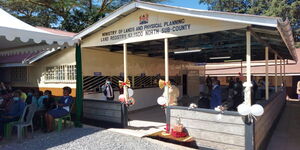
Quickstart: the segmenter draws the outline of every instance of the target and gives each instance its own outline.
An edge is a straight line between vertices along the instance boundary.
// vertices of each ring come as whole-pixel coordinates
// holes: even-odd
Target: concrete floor
[[[300,149],[300,102],[287,102],[286,107],[273,134],[270,141],[267,149],[270,150],[293,150]]]
[[[153,107],[147,108],[139,111],[131,112],[130,112],[128,116],[129,120],[128,127],[124,129],[113,128],[107,129],[112,131],[139,137],[143,137],[150,134],[163,130],[164,130],[165,124],[165,114],[163,109],[159,106],[155,106]]]

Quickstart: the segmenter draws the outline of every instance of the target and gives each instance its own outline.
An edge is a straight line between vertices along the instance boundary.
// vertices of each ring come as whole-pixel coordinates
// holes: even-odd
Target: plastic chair
[[[12,129],[14,125],[15,124],[19,122],[20,120],[19,121],[15,121],[7,123],[4,125],[4,137],[6,138],[10,138],[11,137]]]
[[[17,128],[17,132],[18,138],[19,141],[22,137],[22,132],[24,127],[26,129],[25,127],[31,126],[31,131],[33,136],[34,129],[33,128],[33,124],[32,119],[33,121],[34,114],[37,108],[36,107],[34,104],[29,104],[31,105],[27,105],[25,108],[20,121],[14,124],[14,126],[18,127]],[[27,116],[26,114],[27,111]]]
[[[59,133],[62,129],[62,121],[64,121],[64,127],[66,127],[66,121],[70,121],[71,123],[71,115],[69,112],[69,114],[60,118],[55,119],[57,120],[57,131],[59,131]]]
[[[62,121],[64,121],[64,127],[66,127],[66,121],[70,121],[72,125],[71,117],[72,103],[69,108],[70,108],[70,112],[65,116],[58,118],[54,119],[57,121],[57,131],[59,131],[59,133],[62,129]]]

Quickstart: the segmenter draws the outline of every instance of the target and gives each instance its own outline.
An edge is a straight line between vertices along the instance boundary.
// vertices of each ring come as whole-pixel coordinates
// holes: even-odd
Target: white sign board
[[[220,31],[234,29],[243,28],[247,26],[246,24],[233,23],[229,22],[221,21],[199,18],[188,17],[162,13],[154,12],[146,10],[138,10],[123,18],[111,25],[103,29],[84,39],[82,47],[113,45],[117,44],[138,42],[159,39],[191,35]]]

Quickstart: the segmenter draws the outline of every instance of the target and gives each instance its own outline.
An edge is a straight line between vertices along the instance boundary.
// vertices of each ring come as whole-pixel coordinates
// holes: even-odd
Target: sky
[[[164,2],[161,2],[161,4],[165,4],[175,6],[177,6],[191,8],[199,9],[203,9],[207,10],[207,6],[202,4],[200,6],[199,1],[200,0],[168,0]]]

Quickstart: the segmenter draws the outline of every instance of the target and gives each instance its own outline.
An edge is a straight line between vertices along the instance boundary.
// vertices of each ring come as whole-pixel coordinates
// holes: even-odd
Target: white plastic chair
[[[29,104],[31,105],[27,105],[24,110],[21,118],[19,122],[13,125],[17,127],[17,131],[18,139],[19,141],[22,137],[22,129],[25,127],[31,126],[32,136],[33,134],[33,120],[32,122],[34,114],[37,108],[36,107],[34,104]]]

